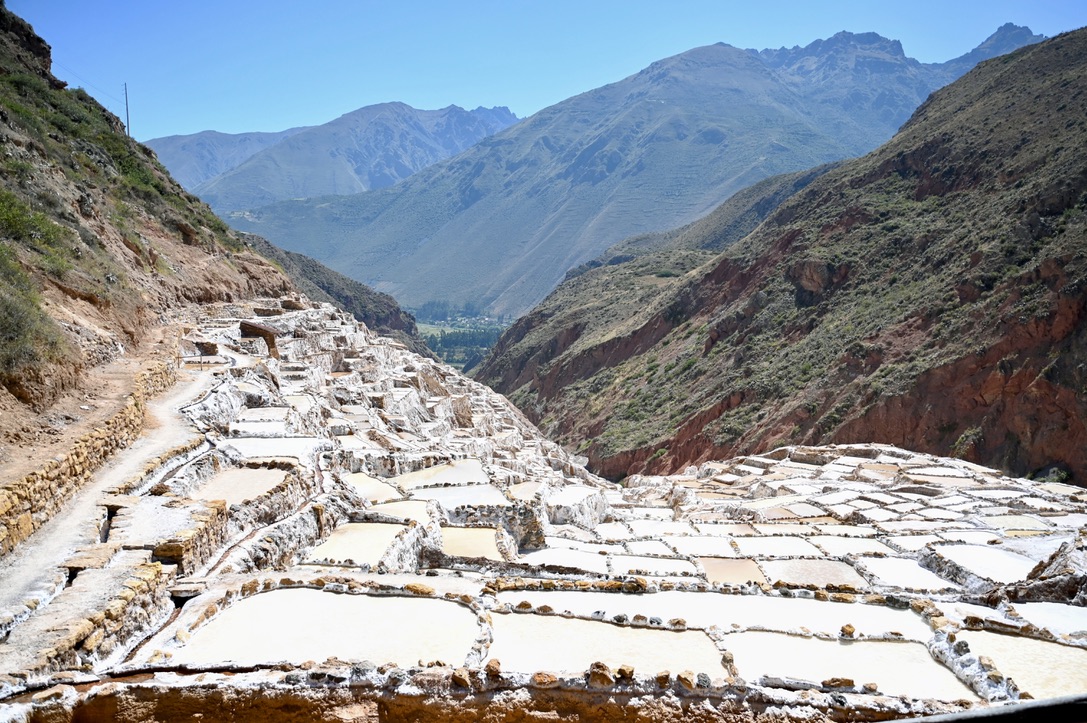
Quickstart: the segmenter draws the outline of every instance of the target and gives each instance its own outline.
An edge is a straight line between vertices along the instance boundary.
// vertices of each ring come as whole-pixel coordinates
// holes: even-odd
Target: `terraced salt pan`
[[[1087,688],[1087,650],[1051,642],[1016,636],[1009,636],[986,631],[964,631],[956,633],[958,639],[967,641],[972,653],[989,657],[1001,673],[1013,679],[1021,691],[1027,691],[1036,698],[1045,698],[1084,693]]]
[[[860,641],[848,643],[772,633],[750,631],[726,635],[724,644],[732,654],[740,676],[752,681],[762,676],[789,677],[817,683],[835,677],[853,679],[858,685],[874,681],[883,694],[943,700],[977,700],[977,696],[949,670],[935,661],[925,646],[914,642]]]
[[[430,517],[427,511],[428,506],[426,500],[405,500],[378,504],[370,508],[371,512],[379,513],[408,521],[413,520],[420,523],[425,523],[429,521]]]
[[[220,471],[208,480],[190,495],[192,498],[206,500],[221,499],[226,501],[227,505],[239,504],[245,501],[259,497],[283,481],[285,474],[284,470],[264,468],[229,468]]]
[[[689,523],[669,520],[628,519],[627,523],[637,537],[658,537],[668,535],[695,535],[695,530]]]
[[[423,500],[435,500],[447,510],[466,505],[485,506],[507,506],[512,504],[497,487],[489,484],[451,487],[413,489],[410,497]]]
[[[494,638],[489,650],[489,657],[500,660],[503,669],[529,673],[540,670],[571,673],[585,672],[593,662],[602,661],[614,669],[625,664],[634,666],[636,673],[652,674],[665,669],[676,671],[688,669],[718,677],[725,674],[721,654],[707,635],[700,631],[674,631],[616,626],[609,623],[558,617],[508,613],[492,615]]]
[[[878,533],[874,528],[865,526],[825,524],[818,524],[816,528],[819,534],[850,537],[872,537]]]
[[[857,555],[873,553],[894,554],[894,550],[876,539],[866,538],[843,537],[831,535],[818,535],[807,539],[831,556]]]
[[[859,590],[868,589],[868,582],[848,564],[839,561],[819,559],[784,559],[762,561],[761,566],[770,581],[780,581],[798,585],[813,584],[820,587],[831,585],[849,585]]]
[[[942,542],[944,539],[936,535],[906,535],[904,536],[891,536],[884,538],[888,543],[900,549],[911,552],[921,550],[929,544]]]
[[[702,537],[690,536],[692,537],[671,537],[668,541],[677,551],[681,555],[705,556],[710,557],[735,557],[737,554],[733,548],[730,538],[724,537],[714,537],[710,536]]]
[[[674,554],[671,548],[662,542],[657,540],[641,540],[627,542],[627,551],[635,555],[646,555],[669,556]]]
[[[806,540],[798,537],[752,537],[735,539],[742,555],[757,557],[771,556],[790,557],[802,556],[811,557],[823,557],[822,552]]]
[[[991,540],[1000,539],[999,535],[987,530],[958,530],[939,533],[940,537],[947,541],[960,542],[977,545],[981,545],[988,544]]]
[[[904,589],[929,590],[958,589],[958,585],[940,577],[929,570],[922,567],[914,560],[908,558],[894,557],[879,558],[875,557],[866,557],[858,560],[857,565],[861,567],[881,584]]]
[[[604,552],[622,554],[627,551],[623,544],[612,544],[588,542],[561,537],[545,536],[545,542],[547,546],[552,548],[569,549],[585,551],[596,553]]]
[[[762,583],[768,582],[755,561],[747,558],[731,559],[716,557],[700,557],[699,561],[706,573],[707,580],[714,583],[727,584],[743,584],[747,582]]]
[[[600,574],[608,574],[609,570],[606,556],[591,552],[571,549],[560,549],[548,548],[521,555],[519,561],[523,563],[538,566],[553,565],[574,568]]]
[[[1015,529],[1023,530],[1032,529],[1037,529],[1046,530],[1051,529],[1045,523],[1034,517],[1023,515],[1007,514],[1009,515],[995,515],[982,517],[981,519],[984,523],[996,528]]]
[[[589,497],[600,494],[600,490],[596,488],[583,485],[567,485],[554,490],[550,494],[548,498],[548,503],[553,505],[570,506],[579,504]]]
[[[513,485],[507,490],[510,497],[516,500],[529,501],[533,499],[542,485],[542,482],[524,482]]]
[[[442,551],[447,555],[472,558],[481,557],[502,562],[505,558],[499,552],[496,542],[497,529],[493,528],[476,528],[442,527]]]
[[[860,635],[877,636],[893,632],[901,633],[906,639],[926,642],[933,636],[929,626],[911,610],[897,610],[886,606],[818,601],[813,599],[768,596],[670,591],[641,595],[572,591],[501,591],[497,596],[498,603],[514,605],[527,600],[535,606],[548,605],[557,611],[568,611],[579,617],[590,618],[595,611],[604,611],[606,619],[618,614],[655,616],[665,621],[677,618],[685,619],[690,627],[707,628],[715,625],[724,630],[755,627],[779,631],[795,630],[804,627],[815,633],[838,635],[843,624],[852,624]]]
[[[1059,635],[1064,634],[1087,639],[1087,608],[1083,607],[1050,602],[1019,602],[1014,604],[1014,609],[1021,617],[1039,627],[1052,630]]]
[[[633,538],[634,536],[625,524],[617,522],[610,522],[597,525],[594,529],[598,536],[603,540],[628,540]]]
[[[356,564],[365,564],[376,565],[398,533],[406,527],[404,525],[385,523],[348,523],[336,528],[326,540],[311,551],[308,557],[309,561],[329,560],[336,562],[351,560]]]
[[[399,490],[381,480],[362,472],[344,475],[341,480],[351,487],[362,497],[373,503],[378,503],[400,499],[403,495]]]
[[[462,664],[479,632],[477,617],[471,611],[455,603],[434,599],[335,594],[309,589],[280,589],[240,600],[194,633],[191,640],[175,654],[173,661],[195,665],[221,664],[225,660],[244,665],[281,661],[298,664],[310,660],[323,660],[334,656],[343,659],[368,660],[414,665],[420,660],[442,660],[455,664]]]
[[[489,482],[489,478],[483,469],[482,462],[477,459],[462,459],[434,466],[413,472],[390,479],[390,482],[406,490],[411,490],[428,486],[482,484]]]
[[[222,441],[220,445],[226,447],[233,447],[242,457],[250,460],[284,458],[292,458],[305,462],[313,458],[315,452],[325,446],[324,441],[318,438],[310,437],[279,437],[275,438],[255,437],[231,437]]]
[[[315,401],[311,395],[288,395],[283,398],[289,404],[297,411],[303,415],[307,414],[315,405]]]
[[[934,546],[934,550],[941,556],[953,561],[974,574],[995,582],[1008,583],[1023,580],[1036,565],[1036,561],[1013,552],[990,546],[944,544]]]
[[[634,571],[648,571],[649,573],[678,574],[688,573],[694,575],[697,571],[693,564],[686,560],[670,558],[663,558],[628,555],[611,555],[610,560],[613,574],[621,575],[630,573]]]
[[[733,535],[744,536],[750,536],[758,533],[752,525],[745,523],[700,523],[694,525],[700,534],[711,536],[729,536]]]

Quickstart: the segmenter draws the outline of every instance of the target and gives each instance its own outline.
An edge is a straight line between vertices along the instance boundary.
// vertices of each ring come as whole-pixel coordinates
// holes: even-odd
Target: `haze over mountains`
[[[188,187],[220,213],[264,205],[280,200],[338,194],[350,194],[387,187],[427,166],[461,152],[483,138],[516,122],[517,118],[504,107],[467,111],[454,105],[438,110],[420,110],[396,102],[363,107],[319,126],[293,129],[274,134],[250,133],[227,135],[208,131],[190,136],[176,136],[148,141],[168,168],[178,167],[186,178],[200,179]]]
[[[477,378],[506,394],[547,432],[587,455],[594,470],[617,478],[629,473],[677,471],[717,456],[766,450],[785,444],[876,441],[951,454],[1018,473],[1087,478],[1087,366],[1087,166],[1087,29],[1081,29],[984,63],[925,102],[893,140],[867,156],[808,173],[768,180],[735,196],[705,219],[672,233],[627,240],[567,280],[504,335]]]
[[[757,52],[720,44],[696,49],[658,62],[631,77],[561,102],[451,158],[435,164],[386,189],[344,197],[291,201],[230,215],[235,227],[256,232],[291,250],[306,253],[415,307],[429,300],[480,303],[494,313],[522,314],[547,294],[570,269],[595,257],[610,245],[633,234],[667,229],[699,218],[736,191],[767,177],[865,153],[890,136],[931,91],[944,85],[977,61],[1041,39],[1026,29],[1006,24],[973,52],[942,64],[923,64],[905,56],[899,43],[871,33],[845,33],[798,48]]]

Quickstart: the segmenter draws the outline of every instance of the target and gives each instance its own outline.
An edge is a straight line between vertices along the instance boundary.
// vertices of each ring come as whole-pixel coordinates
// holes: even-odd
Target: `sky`
[[[82,87],[124,121],[127,83],[131,134],[139,140],[210,130],[226,132],[271,131],[323,123],[362,106],[398,100],[418,108],[506,106],[521,118],[570,97],[631,75],[657,60],[715,42],[756,49],[801,46],[839,31],[874,32],[901,41],[907,55],[924,62],[942,62],[968,52],[1007,21],[1048,36],[1087,25],[1087,0],[912,0],[908,2],[788,0],[262,0],[7,0],[7,7],[30,22],[53,48],[53,73],[74,87]]]

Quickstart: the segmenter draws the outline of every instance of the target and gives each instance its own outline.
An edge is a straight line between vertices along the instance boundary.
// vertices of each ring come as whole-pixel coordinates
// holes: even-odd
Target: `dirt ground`
[[[148,329],[149,339],[144,344],[109,363],[89,370],[84,374],[80,386],[65,395],[47,409],[37,412],[16,399],[0,386],[0,481],[15,480],[39,468],[47,461],[68,451],[77,439],[100,426],[123,407],[132,390],[136,375],[155,361],[174,352],[170,345],[176,337],[176,328],[168,326]]]

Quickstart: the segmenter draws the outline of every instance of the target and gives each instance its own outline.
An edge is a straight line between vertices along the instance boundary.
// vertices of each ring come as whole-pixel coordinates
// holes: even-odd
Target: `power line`
[[[88,81],[81,76],[72,69],[53,59],[53,65],[59,66],[82,83],[86,87],[92,88],[100,94],[118,103],[124,103],[125,101],[103,90],[103,89]]]

